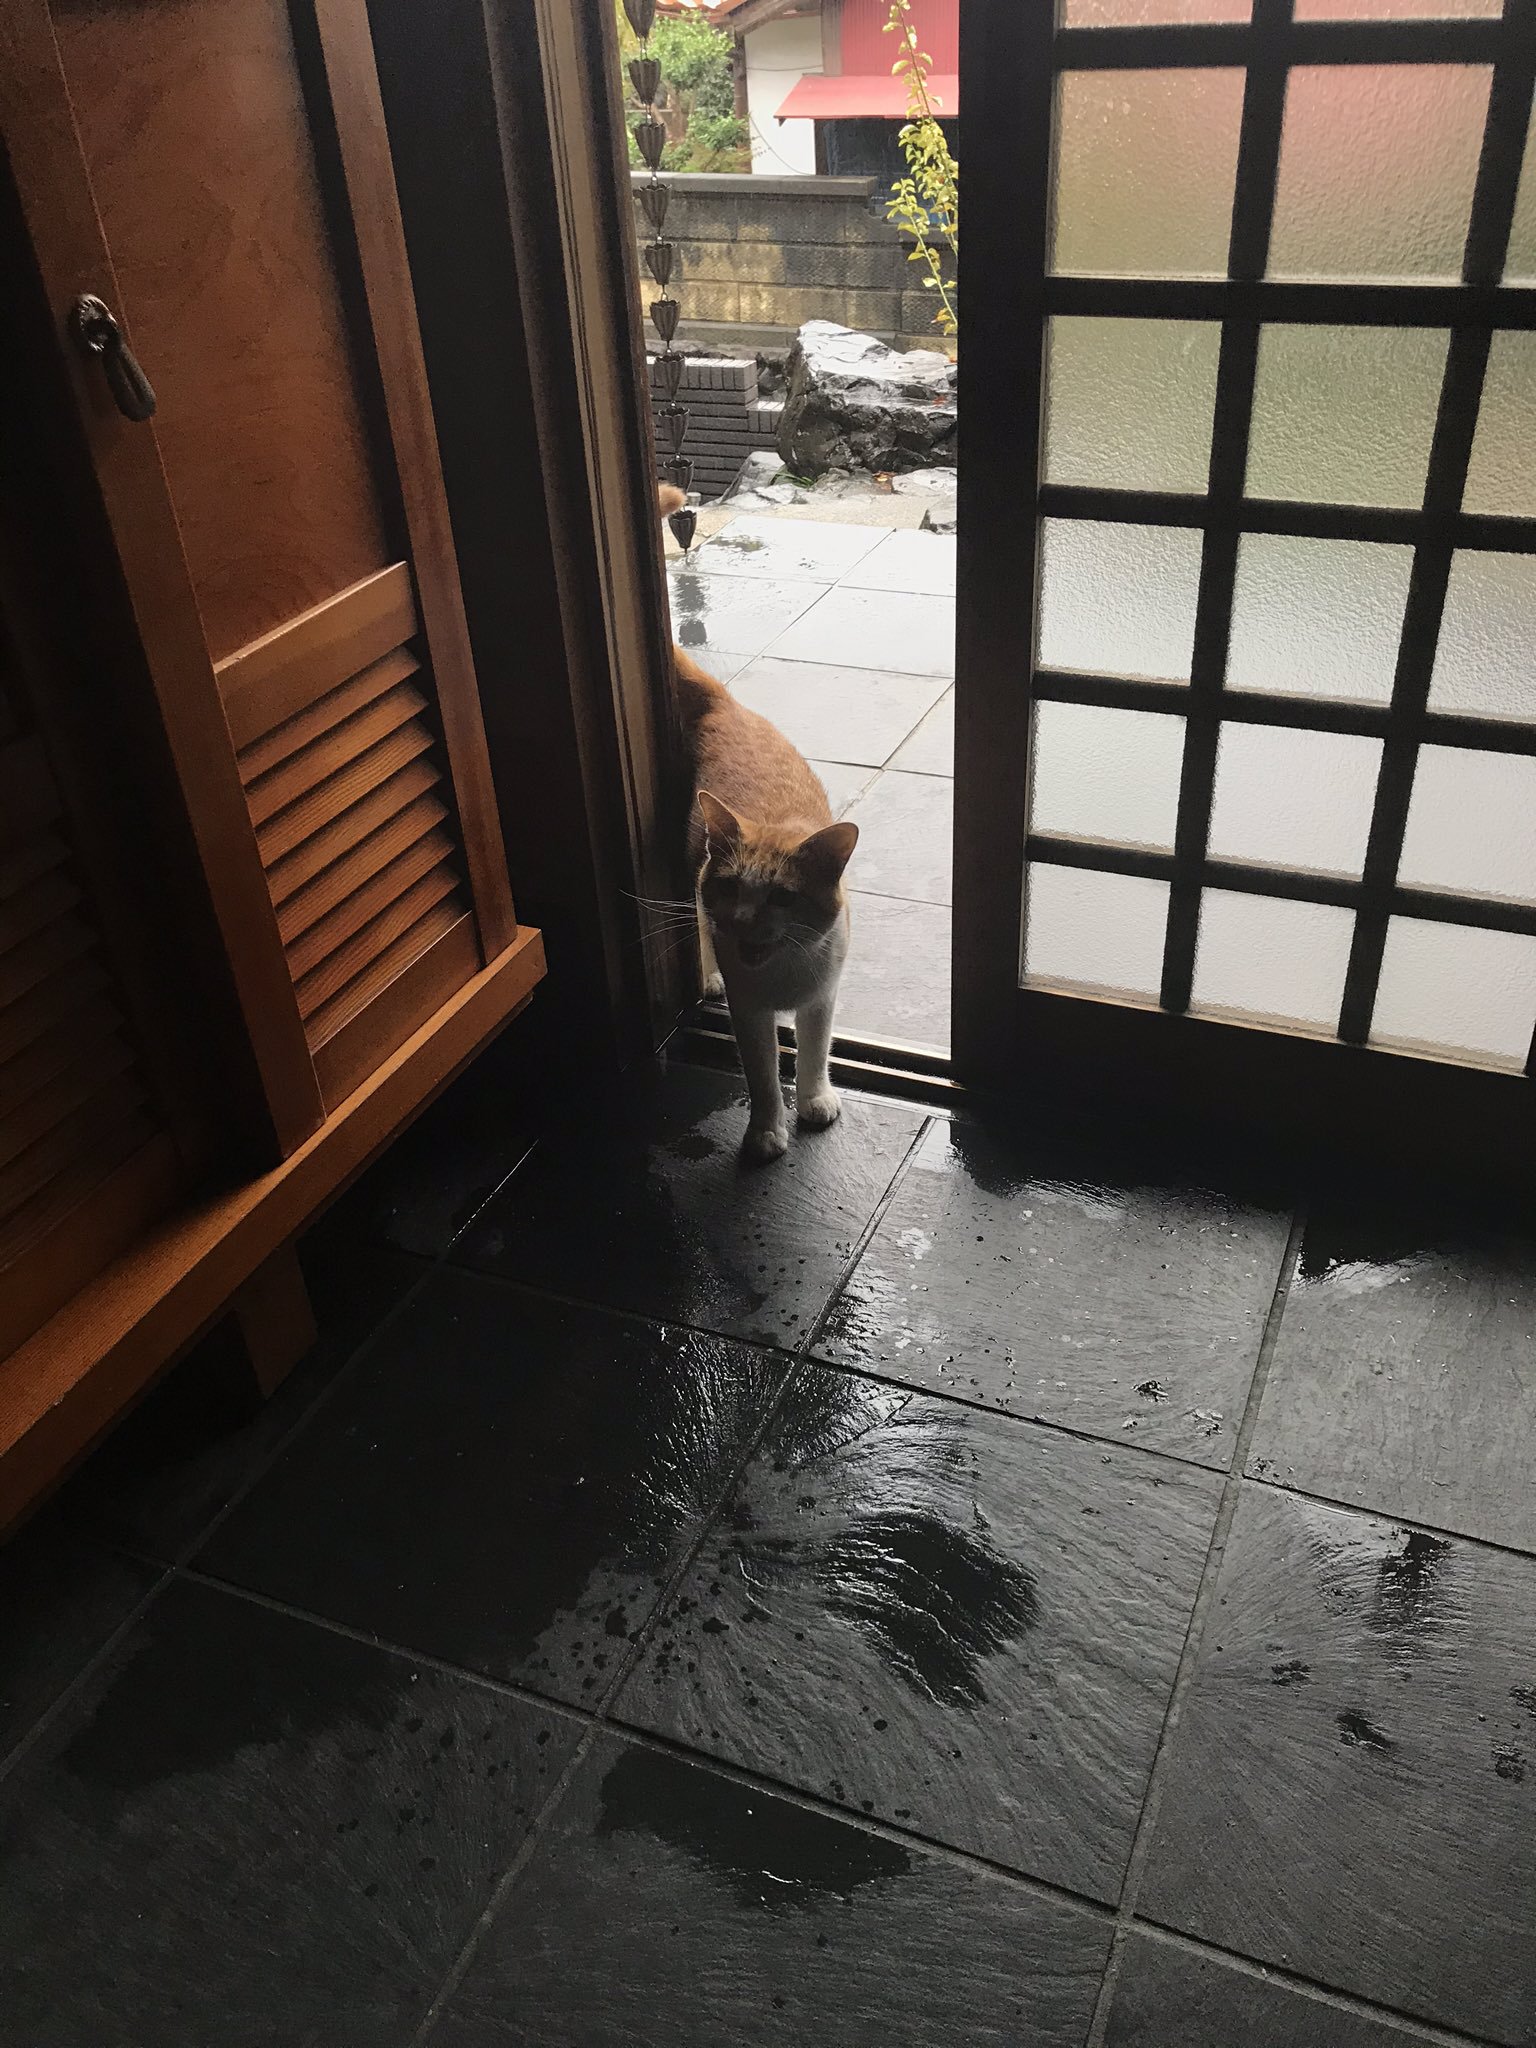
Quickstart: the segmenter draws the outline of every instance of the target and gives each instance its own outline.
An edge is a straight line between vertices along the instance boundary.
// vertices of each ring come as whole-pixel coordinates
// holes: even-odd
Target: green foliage
[[[746,168],[743,160],[749,148],[749,126],[744,118],[736,116],[728,109],[722,114],[701,113],[696,109],[690,117],[687,134],[687,144],[692,160],[690,168],[701,171],[728,171]]]
[[[911,0],[893,0],[885,31],[900,37],[900,54],[891,69],[906,80],[909,118],[898,135],[909,173],[894,183],[886,207],[887,216],[912,243],[907,260],[924,266],[923,287],[938,294],[934,322],[948,337],[958,334],[958,167],[928,95],[927,82],[933,61],[918,45],[910,17]],[[948,275],[943,252],[948,250]]]
[[[731,35],[716,29],[700,15],[658,18],[652,30],[648,51],[659,61],[662,76],[661,105],[682,119],[668,118],[668,129],[682,128],[682,139],[670,142],[663,153],[662,168],[671,171],[738,171],[750,168],[748,124],[734,113]],[[617,8],[621,59],[626,61],[641,48],[619,4]],[[629,138],[629,161],[636,167],[643,162],[631,131]],[[626,104],[635,105],[625,77]]]

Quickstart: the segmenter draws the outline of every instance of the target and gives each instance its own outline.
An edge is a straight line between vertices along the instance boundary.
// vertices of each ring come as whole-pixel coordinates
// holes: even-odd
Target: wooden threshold
[[[0,1375],[0,1534],[14,1524],[67,1472],[159,1373],[225,1312],[232,1296],[328,1204],[528,1001],[546,969],[540,932],[521,927],[513,943],[462,987],[367,1080],[333,1110],[323,1125],[275,1169],[178,1213],[97,1277],[6,1361]]]

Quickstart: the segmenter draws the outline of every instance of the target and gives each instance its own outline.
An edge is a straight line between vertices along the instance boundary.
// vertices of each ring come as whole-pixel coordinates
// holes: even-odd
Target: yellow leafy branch
[[[909,118],[898,134],[909,174],[894,182],[886,207],[887,216],[913,244],[907,260],[924,266],[923,288],[937,292],[939,303],[934,322],[947,336],[958,334],[958,169],[927,89],[933,59],[919,48],[911,17],[911,0],[893,0],[884,32],[899,36],[901,48],[891,73],[906,80]],[[942,250],[949,251],[950,274],[946,276]]]

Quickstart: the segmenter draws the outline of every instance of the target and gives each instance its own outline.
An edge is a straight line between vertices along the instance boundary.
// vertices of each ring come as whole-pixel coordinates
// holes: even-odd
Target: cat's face
[[[748,968],[760,967],[781,954],[812,949],[839,919],[843,908],[842,873],[859,834],[852,823],[835,823],[802,838],[756,826],[736,816],[705,791],[698,798],[706,823],[706,859],[700,880],[700,898],[714,938],[732,948]]]

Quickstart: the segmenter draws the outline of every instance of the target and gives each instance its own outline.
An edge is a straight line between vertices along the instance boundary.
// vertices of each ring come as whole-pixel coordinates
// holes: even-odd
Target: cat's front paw
[[[797,1102],[797,1114],[799,1122],[809,1130],[825,1130],[839,1117],[841,1108],[840,1099],[836,1091],[829,1087]]]
[[[744,1158],[755,1163],[768,1163],[783,1156],[788,1150],[788,1133],[785,1125],[765,1125],[751,1124],[747,1130],[742,1147]]]
[[[703,990],[703,999],[707,1001],[718,1001],[724,998],[724,981],[720,972],[716,970],[706,978]]]

